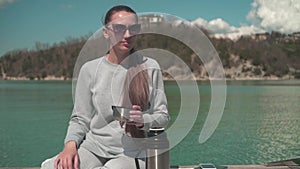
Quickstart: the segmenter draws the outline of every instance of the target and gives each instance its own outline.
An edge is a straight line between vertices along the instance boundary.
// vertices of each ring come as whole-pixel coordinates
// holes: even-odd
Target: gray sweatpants
[[[84,148],[80,147],[78,150],[79,160],[80,161],[79,165],[79,169],[137,169],[134,158],[129,157],[127,156],[123,156],[111,159],[108,159],[97,156],[92,153]],[[47,160],[42,163],[41,169],[54,169],[54,162],[57,157],[57,156],[54,157]],[[145,162],[142,160],[138,160],[139,162],[140,169],[145,169]]]

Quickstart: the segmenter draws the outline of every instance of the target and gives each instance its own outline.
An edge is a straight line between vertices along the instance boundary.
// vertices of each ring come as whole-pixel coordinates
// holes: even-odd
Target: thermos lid
[[[154,128],[150,128],[149,131],[152,132],[162,132],[166,129],[162,127],[152,127]]]
[[[156,136],[164,132],[165,128],[161,127],[152,127],[154,128],[150,128],[148,132],[148,137],[151,137]]]

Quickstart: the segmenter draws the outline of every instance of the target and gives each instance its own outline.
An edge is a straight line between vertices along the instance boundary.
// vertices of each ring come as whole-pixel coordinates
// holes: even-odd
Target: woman
[[[63,150],[58,156],[46,161],[42,164],[42,169],[51,168],[70,169],[74,168],[87,169],[99,168],[120,169],[134,169],[138,164],[142,168],[146,168],[142,158],[138,158],[140,154],[138,144],[133,137],[143,137],[143,132],[152,127],[166,127],[169,120],[169,116],[167,110],[167,101],[165,96],[162,77],[159,66],[155,60],[140,55],[134,52],[134,36],[139,33],[140,27],[136,13],[128,6],[119,5],[110,9],[106,14],[104,22],[106,26],[103,30],[104,37],[110,41],[110,49],[107,55],[88,62],[83,65],[80,71],[76,88],[74,108],[71,116]],[[112,108],[114,105],[126,107],[133,107],[130,111],[130,117],[131,121],[124,124],[114,120]]]

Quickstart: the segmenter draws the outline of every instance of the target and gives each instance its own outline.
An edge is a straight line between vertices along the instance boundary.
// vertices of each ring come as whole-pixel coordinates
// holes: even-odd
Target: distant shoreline
[[[35,78],[31,79],[33,78],[21,77],[10,77],[8,76],[4,78],[0,78],[0,80],[22,80],[26,81],[24,80],[32,81],[30,80],[35,81],[63,81],[72,80],[72,78],[64,77],[46,76],[48,77],[42,78]]]
[[[232,81],[248,81],[246,80],[253,81],[251,80],[256,81],[254,80],[261,81],[266,81],[271,80],[269,81],[284,80],[298,80],[298,79],[293,77],[287,76],[281,77],[273,76],[270,76],[266,77],[241,77],[229,78],[225,78],[226,82],[227,80]],[[12,80],[19,81],[17,80],[24,81],[66,81],[71,80],[74,78],[64,77],[58,77],[52,76],[48,76],[44,78],[33,78],[33,79],[25,77],[10,77],[0,78],[0,80]],[[194,80],[199,81],[207,81],[214,80],[207,77],[203,78],[197,78]],[[176,81],[175,79],[165,78],[162,80],[167,81]],[[182,81],[188,81],[191,79],[182,79]],[[218,80],[223,80],[224,79],[220,79]],[[216,80],[217,80],[219,79],[214,79]],[[181,81],[180,79],[179,81]]]

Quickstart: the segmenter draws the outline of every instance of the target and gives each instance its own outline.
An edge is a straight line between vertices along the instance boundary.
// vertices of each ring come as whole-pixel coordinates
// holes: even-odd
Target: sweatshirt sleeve
[[[84,138],[86,134],[89,130],[90,122],[94,114],[94,108],[92,102],[92,95],[91,91],[92,73],[88,71],[90,70],[88,66],[88,64],[84,64],[81,69],[78,77],[76,85],[75,94],[74,105],[67,132],[65,139],[65,143],[69,141],[75,141],[77,146],[78,147]]]
[[[145,124],[143,128],[145,130],[146,130],[152,127],[167,127],[168,123],[170,119],[168,112],[167,105],[167,101],[166,96],[164,91],[164,87],[162,74],[160,69],[158,63],[154,62],[157,64],[153,68],[151,77],[152,85],[150,85],[150,89],[151,87],[152,89],[150,97],[150,103],[151,105],[149,110],[145,112],[143,116]]]

